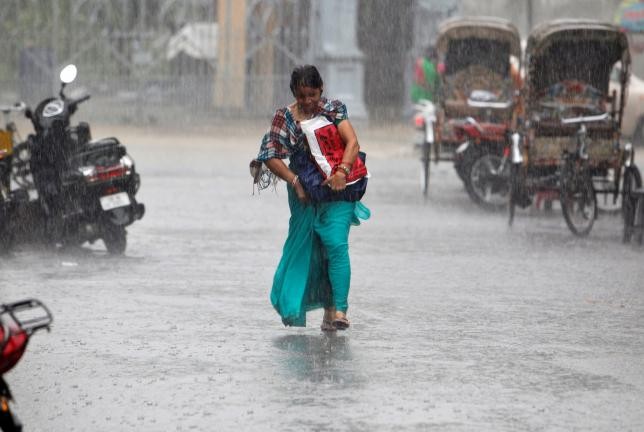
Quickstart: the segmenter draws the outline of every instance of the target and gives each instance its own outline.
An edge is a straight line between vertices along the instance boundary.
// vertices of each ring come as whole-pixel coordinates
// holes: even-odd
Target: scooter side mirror
[[[69,64],[62,69],[60,73],[60,79],[63,84],[68,84],[72,82],[76,79],[77,73],[77,67],[73,64]]]

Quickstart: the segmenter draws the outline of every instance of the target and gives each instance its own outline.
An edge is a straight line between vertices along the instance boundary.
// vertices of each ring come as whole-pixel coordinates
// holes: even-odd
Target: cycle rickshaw
[[[507,20],[489,17],[466,17],[447,20],[440,24],[436,46],[441,73],[440,78],[440,93],[437,109],[433,155],[434,161],[453,161],[457,172],[463,181],[470,196],[477,204],[490,208],[506,205],[509,168],[502,159],[506,145],[506,132],[513,127],[517,106],[517,95],[520,85],[521,40],[517,28]],[[430,151],[427,147],[422,159],[427,174],[429,170]]]
[[[516,206],[528,207],[534,199],[559,200],[564,218],[570,230],[578,236],[588,235],[597,216],[598,198],[606,198],[616,203],[632,189],[641,187],[641,176],[633,161],[632,145],[621,143],[620,130],[630,66],[630,59],[627,37],[617,26],[592,20],[556,20],[538,26],[531,33],[528,39],[525,56],[526,76],[524,91],[526,107],[525,121],[518,134],[513,135],[511,154],[512,166],[510,178],[509,223],[513,222]],[[609,92],[610,73],[615,66],[620,66],[620,91]]]

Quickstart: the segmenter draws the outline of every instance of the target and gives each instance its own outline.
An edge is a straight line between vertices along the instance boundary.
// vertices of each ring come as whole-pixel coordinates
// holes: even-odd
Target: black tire
[[[454,164],[454,167],[457,174],[459,178],[463,183],[465,186],[466,180],[466,175],[464,171],[464,161],[460,161],[460,162]]]
[[[421,165],[421,187],[423,195],[426,198],[428,195],[429,185],[431,150],[431,144],[426,141],[422,145]]]
[[[561,176],[560,189],[560,198],[563,216],[571,232],[576,235],[581,237],[586,236],[590,233],[597,215],[597,203],[592,178],[587,169],[583,168],[575,170],[573,162],[568,162],[563,165]]]
[[[10,409],[0,411],[0,430],[4,432],[23,432],[23,426],[19,419],[14,415]]]
[[[466,164],[464,169],[465,175],[465,187],[472,201],[484,209],[490,211],[497,211],[503,209],[508,204],[510,169],[510,164],[506,163],[505,167],[502,172],[497,172],[502,162],[502,156],[488,152],[477,152],[478,154],[469,158],[466,157]]]
[[[8,213],[1,207],[5,204],[0,199],[0,256],[8,254],[11,248],[12,244],[12,239],[11,232],[9,228]]]
[[[469,170],[474,160],[480,156],[480,152],[477,147],[470,143],[465,151],[458,160],[455,157],[454,167],[459,177],[462,181],[465,187],[467,182],[467,178],[469,174]]]
[[[113,255],[121,255],[125,252],[127,245],[127,232],[123,226],[118,226],[109,224],[105,227],[103,235],[103,241],[105,245],[108,252]]]
[[[516,187],[518,166],[516,164],[512,164],[510,170],[509,184],[508,186],[510,190],[508,204],[509,213],[508,226],[512,227],[515,215],[516,205]]]
[[[636,207],[636,200],[631,195],[631,191],[642,187],[642,181],[641,174],[637,166],[633,165],[625,168],[623,176],[622,190],[620,192],[622,196],[622,205],[621,209],[624,225],[623,238],[623,242],[626,243],[630,241],[632,235],[631,230],[633,224]]]
[[[635,129],[633,133],[632,139],[632,143],[636,146],[643,146],[644,144],[644,117],[643,117],[639,119]]]

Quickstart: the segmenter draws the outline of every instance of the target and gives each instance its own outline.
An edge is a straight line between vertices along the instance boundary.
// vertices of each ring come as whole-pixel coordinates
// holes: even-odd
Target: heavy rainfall
[[[644,2],[632,0],[491,0],[50,0],[2,0],[0,7],[0,107],[0,402],[1,431],[38,431],[426,431],[644,431],[644,191],[640,172],[644,159]],[[287,112],[306,113],[289,86],[294,67],[315,64],[324,82],[320,98],[343,101],[369,171],[368,189],[361,201],[372,215],[350,231],[351,283],[346,331],[322,309],[309,310],[305,326],[286,326],[269,299],[280,256],[288,250],[290,190],[297,191],[304,174],[276,182],[255,158],[277,110],[293,103]],[[353,171],[341,161],[328,176],[344,186]],[[329,124],[337,131],[347,130],[341,119]],[[312,271],[307,287],[319,282]]]

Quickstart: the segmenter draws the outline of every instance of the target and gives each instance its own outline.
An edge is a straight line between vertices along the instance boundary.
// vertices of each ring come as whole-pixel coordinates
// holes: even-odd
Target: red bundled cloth
[[[302,129],[306,136],[310,151],[312,156],[325,179],[332,175],[335,169],[341,164],[345,148],[345,144],[342,139],[335,125],[322,115],[309,120],[301,122]],[[347,177],[347,185],[352,184],[364,177],[370,177],[366,166],[360,158],[356,158]]]

